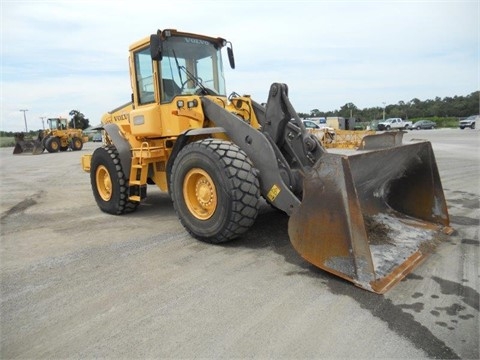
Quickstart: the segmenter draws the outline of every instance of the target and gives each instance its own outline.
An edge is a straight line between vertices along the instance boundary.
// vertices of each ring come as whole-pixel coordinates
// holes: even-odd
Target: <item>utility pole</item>
[[[28,130],[26,116],[26,111],[28,111],[28,109],[21,109],[18,111],[23,112],[25,125],[25,132],[28,133]]]
[[[42,124],[43,130],[45,130],[44,119],[46,118],[44,116],[39,118],[42,120]]]
[[[385,121],[385,107],[386,103],[385,102],[381,103],[383,104],[383,121]]]

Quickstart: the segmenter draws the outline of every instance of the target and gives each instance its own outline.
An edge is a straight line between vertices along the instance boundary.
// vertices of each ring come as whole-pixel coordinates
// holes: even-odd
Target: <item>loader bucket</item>
[[[31,153],[35,155],[43,153],[44,149],[43,145],[41,141],[42,140],[25,140],[23,134],[19,135],[15,135],[15,146],[12,154]]]
[[[358,148],[360,150],[373,150],[380,149],[402,145],[403,135],[407,132],[403,131],[393,131],[391,132],[387,132],[375,134],[368,134],[363,137]]]
[[[32,152],[33,155],[37,155],[43,153],[44,149],[44,147],[41,141],[39,140],[35,140],[34,143],[33,147]]]
[[[35,140],[28,140],[24,141],[16,142],[13,152],[13,154],[27,153],[31,153],[35,155],[43,153],[44,149],[42,144],[41,141]]]
[[[16,142],[15,145],[13,152],[13,154],[19,154],[24,152],[23,148],[20,143]]]
[[[448,212],[434,155],[429,141],[380,150],[360,153],[351,156],[327,153],[320,158],[304,181],[303,200],[290,216],[288,231],[293,246],[304,259],[318,267],[352,282],[359,287],[382,294],[413,270],[435,246],[445,233],[450,233]]]

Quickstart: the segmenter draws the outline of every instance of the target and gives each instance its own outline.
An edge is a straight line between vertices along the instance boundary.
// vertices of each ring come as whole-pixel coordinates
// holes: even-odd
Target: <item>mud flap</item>
[[[362,288],[378,293],[383,293],[413,270],[434,247],[444,233],[451,231],[445,198],[432,148],[428,141],[386,149],[362,153],[350,156],[326,153],[317,162],[310,173],[305,176],[303,200],[290,217],[288,231],[293,246],[304,259],[318,267],[352,282]]]

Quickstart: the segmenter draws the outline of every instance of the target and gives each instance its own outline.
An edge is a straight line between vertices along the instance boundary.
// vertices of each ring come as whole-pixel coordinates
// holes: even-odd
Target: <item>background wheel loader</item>
[[[430,142],[418,142],[402,146],[394,135],[392,142],[387,135],[371,141],[373,150],[356,152],[352,155],[329,153],[313,135],[309,134],[288,99],[288,89],[285,84],[275,83],[271,85],[266,106],[234,93],[227,97],[220,51],[226,45],[230,64],[234,68],[232,44],[223,39],[182,32],[171,29],[158,32],[131,45],[129,61],[132,91],[132,101],[102,116],[103,129],[106,134],[105,144],[82,158],[82,166],[89,174],[94,197],[101,211],[118,215],[135,211],[147,192],[147,184],[154,184],[170,194],[175,211],[186,230],[197,239],[212,243],[221,243],[233,239],[246,232],[255,223],[261,197],[289,216],[288,234],[294,247],[305,260],[362,288],[382,294],[412,270],[422,260],[442,234],[450,232],[447,208],[433,151]],[[370,141],[365,141],[366,150]]]
[[[77,151],[82,149],[84,143],[88,141],[88,137],[83,135],[82,129],[74,129],[69,127],[67,118],[47,118],[48,129],[39,131],[39,134],[37,139],[26,140],[22,135],[15,136],[15,147],[13,153],[15,154],[31,152],[34,154],[41,154],[46,149],[48,152],[53,153],[61,151],[67,151],[69,148],[73,151]]]

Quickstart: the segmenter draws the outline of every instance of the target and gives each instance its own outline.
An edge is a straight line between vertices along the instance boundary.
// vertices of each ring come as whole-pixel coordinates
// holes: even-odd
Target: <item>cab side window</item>
[[[149,47],[136,53],[134,58],[135,64],[136,78],[137,84],[137,94],[140,104],[144,104],[153,103],[155,99],[154,96],[153,69],[151,57]]]

